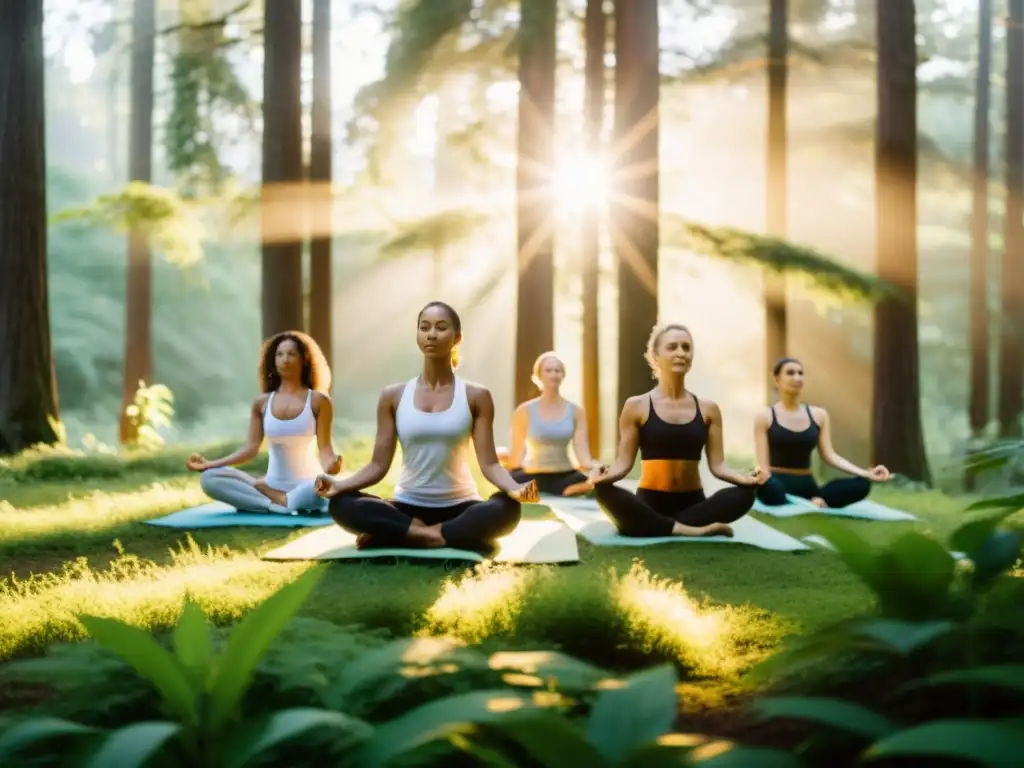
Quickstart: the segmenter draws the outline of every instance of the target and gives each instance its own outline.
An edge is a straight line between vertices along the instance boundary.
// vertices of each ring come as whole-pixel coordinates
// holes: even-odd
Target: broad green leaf
[[[678,679],[675,669],[669,665],[662,665],[633,675],[616,682],[618,686],[603,690],[594,702],[587,724],[588,738],[606,758],[614,762],[620,760],[640,746],[654,741],[671,730],[677,715],[677,698],[675,688]]]
[[[879,569],[885,575],[876,588],[883,612],[890,617],[915,620],[922,620],[935,617],[946,603],[955,577],[956,564],[951,554],[935,539],[917,532],[909,532],[900,536],[884,551],[879,559]]]
[[[193,689],[197,693],[205,692],[209,680],[213,655],[211,640],[205,617],[200,607],[192,601],[188,599],[173,633],[173,643],[177,659],[188,676]]]
[[[783,718],[799,720],[832,727],[873,741],[883,737],[895,730],[895,726],[886,718],[871,710],[841,699],[817,697],[769,697],[756,700],[750,709],[755,716],[763,720]]]
[[[418,707],[391,721],[375,728],[374,734],[360,752],[359,764],[365,768],[384,766],[394,759],[424,745],[462,731],[468,726],[495,722],[514,717],[522,717],[523,713],[538,708],[531,696],[505,690],[485,690],[443,698]]]
[[[197,721],[195,696],[186,676],[174,657],[156,642],[149,633],[114,619],[92,616],[79,616],[80,620],[90,636],[99,644],[117,654],[142,677],[152,683],[160,693],[165,708],[187,726],[195,725]]]
[[[83,737],[98,733],[96,729],[58,718],[48,717],[37,717],[15,724],[0,733],[0,765],[16,765],[13,759],[17,754],[45,742],[50,742],[70,737]]]
[[[809,526],[817,533],[827,539],[836,549],[839,556],[850,570],[873,591],[877,593],[885,587],[884,575],[880,574],[879,555],[869,544],[852,530],[848,524],[829,519],[815,519],[808,521]]]
[[[974,556],[980,551],[985,542],[1007,517],[1015,514],[1016,510],[1008,508],[991,509],[972,515],[953,532],[950,537],[950,548],[964,552],[973,560]]]
[[[875,743],[864,752],[862,759],[869,760],[899,757],[939,758],[969,760],[989,766],[1019,766],[1024,752],[1024,720],[987,721],[979,720],[937,720],[903,730]]]
[[[697,735],[669,734],[658,742],[641,746],[616,764],[616,768],[664,768],[668,766],[680,766],[689,765],[689,757],[695,748],[709,741],[707,737]]]
[[[215,664],[209,702],[209,727],[216,729],[234,715],[251,680],[254,670],[271,645],[323,577],[323,567],[315,567],[302,574],[247,614],[231,633],[227,645]]]
[[[725,741],[711,742],[691,752],[686,765],[713,768],[804,768],[804,763],[792,753],[771,748],[749,747]]]
[[[451,639],[423,637],[397,640],[381,648],[371,650],[359,655],[356,660],[343,671],[334,694],[342,698],[371,683],[383,675],[392,675],[398,673],[403,667],[411,665],[430,665],[449,660],[448,657],[460,648],[459,644]],[[481,665],[485,664],[483,655],[479,654]]]
[[[90,754],[83,764],[83,768],[109,768],[114,765],[120,768],[138,768],[147,764],[173,739],[180,734],[182,729],[179,724],[168,722],[142,722],[126,726],[114,731],[103,740],[97,749]]]
[[[1010,509],[1017,511],[1024,509],[1024,493],[1019,493],[1008,496],[982,499],[971,504],[967,507],[967,511],[995,509]]]
[[[572,724],[560,714],[550,711],[536,710],[517,717],[511,717],[486,726],[512,739],[540,764],[550,766],[585,766],[589,768],[601,768],[610,764],[588,740],[585,730]]]
[[[1013,566],[1021,556],[1021,550],[1024,543],[1024,531],[1016,530],[996,530],[984,542],[974,557],[974,570],[972,576],[973,583],[980,587],[989,583]]]
[[[294,708],[275,712],[257,724],[255,728],[246,728],[239,739],[235,740],[231,749],[224,756],[222,765],[231,768],[243,768],[271,749],[312,730],[329,729],[347,733],[354,741],[368,738],[373,729],[364,721],[339,713],[317,708]]]
[[[912,622],[887,619],[862,619],[850,626],[850,631],[861,637],[870,639],[888,651],[903,655],[909,654],[955,628],[955,624],[951,621],[941,620],[922,622]]]
[[[930,686],[953,685],[980,685],[998,688],[1003,688],[1024,694],[1024,665],[1007,665],[986,666],[952,670],[935,674],[916,680],[905,686],[900,690],[910,690]]]

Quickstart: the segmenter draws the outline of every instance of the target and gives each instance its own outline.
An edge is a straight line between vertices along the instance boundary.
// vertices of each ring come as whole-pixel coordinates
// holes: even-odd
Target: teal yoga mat
[[[171,513],[165,516],[145,521],[149,525],[181,529],[192,529],[234,527],[282,527],[287,528],[312,527],[332,525],[333,521],[328,514],[292,514],[248,512],[241,512],[226,504],[219,502],[213,502],[204,505]]]
[[[811,514],[819,514],[835,517],[845,517],[876,521],[913,521],[918,519],[913,514],[886,506],[868,499],[840,508],[821,509],[805,499],[791,495],[787,497],[788,504],[771,506],[755,500],[753,511],[781,518],[785,518]]]

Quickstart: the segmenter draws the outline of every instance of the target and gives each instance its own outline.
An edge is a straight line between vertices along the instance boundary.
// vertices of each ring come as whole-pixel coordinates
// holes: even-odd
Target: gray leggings
[[[313,511],[323,513],[327,511],[328,500],[317,496],[314,490],[314,479],[305,481],[287,494],[287,506],[282,506],[275,503],[253,486],[254,478],[241,470],[229,467],[222,467],[203,471],[200,477],[200,483],[203,490],[210,498],[227,504],[239,511],[289,514],[298,511]]]

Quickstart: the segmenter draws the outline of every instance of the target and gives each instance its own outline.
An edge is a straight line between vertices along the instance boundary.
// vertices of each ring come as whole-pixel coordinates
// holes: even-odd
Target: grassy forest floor
[[[744,546],[668,545],[640,549],[598,548],[580,540],[580,564],[566,567],[446,567],[436,564],[336,562],[300,614],[307,618],[401,636],[416,634],[453,637],[488,648],[560,649],[612,670],[625,670],[673,659],[687,672],[683,707],[711,713],[741,691],[743,672],[777,648],[782,639],[866,610],[871,595],[833,553],[822,550],[796,554],[764,551]],[[118,617],[155,630],[173,626],[187,593],[219,624],[229,624],[310,565],[260,561],[260,554],[308,531],[250,528],[185,531],[143,525],[142,520],[204,502],[196,477],[184,471],[182,449],[126,459],[109,456],[19,458],[0,472],[0,660],[42,655],[53,644],[81,639],[84,632],[74,616],[84,612]],[[914,526],[943,536],[961,520],[964,502],[936,492],[906,492],[878,489],[876,499],[920,516],[919,524],[863,522],[855,526],[864,537],[880,543]],[[0,709],[17,709],[31,702],[0,684]],[[808,533],[807,522],[796,519],[770,522],[793,535]],[[347,466],[359,466],[366,457],[365,445],[346,450]]]

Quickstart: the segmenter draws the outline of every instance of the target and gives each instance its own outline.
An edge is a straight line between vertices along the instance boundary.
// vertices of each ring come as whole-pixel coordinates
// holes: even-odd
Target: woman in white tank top
[[[388,386],[382,391],[377,410],[377,435],[370,463],[349,477],[337,479],[324,475],[317,479],[317,492],[330,501],[329,512],[341,527],[358,535],[358,547],[462,548],[485,552],[493,550],[496,540],[515,529],[521,516],[521,503],[537,500],[536,483],[518,483],[498,461],[493,434],[494,405],[488,388],[468,383],[456,375],[458,345],[462,340],[460,317],[448,304],[433,301],[419,313],[417,341],[424,356],[423,374],[406,382]],[[402,472],[390,501],[362,492],[383,480],[390,468],[398,442],[403,450]],[[479,496],[468,462],[471,441],[484,478],[500,490],[485,501]]]
[[[511,475],[520,482],[535,480],[541,493],[570,496],[589,492],[592,488],[587,475],[599,465],[591,458],[585,410],[560,396],[560,387],[565,375],[565,368],[561,359],[552,351],[539,355],[533,366],[532,381],[541,391],[540,396],[519,405],[513,414],[508,465]],[[575,466],[568,451],[571,444],[577,460]]]
[[[244,446],[230,456],[210,461],[195,453],[185,463],[188,469],[202,473],[200,479],[202,488],[212,499],[229,504],[240,511],[294,514],[326,511],[327,503],[315,493],[315,480],[320,473],[335,474],[340,472],[342,462],[332,444],[333,407],[328,394],[331,374],[321,350],[312,338],[301,332],[290,331],[278,334],[264,342],[260,357],[259,378],[262,394],[255,399],[251,407],[248,437]],[[259,479],[233,467],[251,461],[258,453],[265,437],[268,442],[269,461],[267,475]]]

